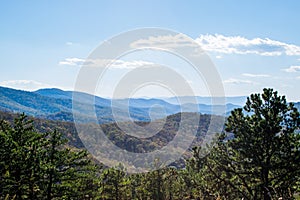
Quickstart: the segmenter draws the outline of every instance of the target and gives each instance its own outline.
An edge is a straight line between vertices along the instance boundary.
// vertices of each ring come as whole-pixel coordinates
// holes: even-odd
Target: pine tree
[[[41,146],[39,142],[43,136],[35,132],[31,121],[26,119],[26,117],[23,113],[19,118],[15,119],[13,126],[7,122],[3,121],[0,122],[1,160],[0,159],[1,181],[1,194],[7,198],[22,199],[38,199],[40,194],[39,187],[38,189],[40,169],[39,162],[39,150]]]
[[[219,183],[228,188],[230,192],[237,195],[233,198],[256,199],[261,199],[268,200],[280,197],[284,199],[293,199],[293,195],[300,173],[300,135],[297,131],[300,123],[299,117],[299,113],[292,103],[288,104],[284,96],[279,96],[277,92],[272,89],[264,89],[262,95],[258,94],[252,94],[247,100],[246,104],[243,109],[235,109],[228,118],[226,125],[226,135],[222,134],[219,138],[219,141],[210,154],[209,161],[207,164],[208,173],[216,179],[215,183]],[[224,190],[223,195],[228,195]]]
[[[129,189],[130,188],[126,187],[130,185],[130,181],[129,179],[126,175],[124,167],[120,164],[117,167],[107,168],[102,171],[102,184],[101,195],[102,199],[113,199],[115,200],[128,199],[126,198],[129,194]]]
[[[87,157],[88,155],[87,151],[85,150],[72,149],[66,146],[67,144],[67,140],[63,138],[62,134],[55,131],[48,134],[46,138],[46,143],[43,154],[44,159],[42,164],[43,170],[43,179],[45,195],[47,200],[56,199],[66,198],[79,199],[90,199],[94,197],[98,187],[97,184],[97,177],[96,172],[97,168],[95,164],[91,163],[91,160]]]
[[[34,129],[32,121],[27,119],[24,114],[17,118],[13,124],[3,121],[0,122],[0,140],[1,144],[0,149],[0,199],[13,199],[17,200],[24,199],[28,199],[32,200],[39,199],[45,199],[49,200],[56,199],[96,199],[99,186],[97,172],[98,168],[91,160],[88,156],[87,151],[68,147],[67,142],[63,135],[55,131],[48,133],[39,133]]]

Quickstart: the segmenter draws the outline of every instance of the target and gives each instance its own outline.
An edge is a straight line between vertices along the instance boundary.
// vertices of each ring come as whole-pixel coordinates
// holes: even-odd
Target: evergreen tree
[[[299,117],[299,113],[292,103],[288,104],[284,96],[279,96],[277,92],[272,89],[264,89],[262,95],[258,94],[252,94],[247,100],[246,104],[243,109],[235,109],[228,118],[226,125],[226,134],[221,135],[217,144],[210,153],[209,160],[206,165],[208,173],[215,179],[215,183],[227,188],[230,193],[236,196],[231,195],[231,199],[261,199],[268,200],[278,198],[289,199],[293,199],[293,195],[300,173],[300,136],[297,132],[300,122]],[[230,195],[225,191],[221,191],[223,196]]]
[[[112,199],[116,200],[127,199],[131,199],[126,197],[130,196],[128,187],[130,184],[129,179],[126,175],[124,167],[120,164],[119,166],[110,168],[107,168],[102,171],[102,178],[101,195],[101,199]]]
[[[0,199],[13,199],[17,200],[24,199],[28,199],[32,200],[39,199],[96,199],[98,187],[97,176],[96,172],[97,168],[88,157],[87,151],[67,147],[67,141],[61,134],[56,131],[49,133],[38,133],[34,128],[31,120],[28,120],[24,114],[16,118],[13,124],[3,121],[0,122],[0,140],[1,144],[0,149]]]
[[[4,121],[0,121],[0,138],[1,144],[0,151],[1,155],[0,160],[1,180],[0,191],[1,195],[9,199],[11,198],[16,199],[38,199],[40,192],[38,187],[40,179],[39,178],[40,171],[39,160],[40,159],[39,152],[41,146],[39,142],[43,136],[35,132],[31,121],[26,120],[26,116],[24,114],[14,120],[14,126]]]
[[[44,159],[42,164],[43,168],[43,175],[44,179],[43,181],[44,189],[46,193],[47,200],[54,199],[68,198],[77,199],[90,199],[95,196],[95,192],[97,191],[96,171],[97,167],[93,164],[92,164],[90,159],[88,159],[88,153],[84,150],[72,149],[64,146],[67,144],[67,140],[63,138],[62,134],[55,131],[48,134],[46,138],[46,144],[43,155]]]

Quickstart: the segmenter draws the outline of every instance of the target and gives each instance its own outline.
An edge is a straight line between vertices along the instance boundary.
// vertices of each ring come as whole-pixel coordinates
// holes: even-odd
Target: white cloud
[[[296,55],[300,55],[300,48],[299,46],[278,41],[269,39],[270,38],[263,38],[265,39],[259,38],[249,39],[239,36],[226,36],[218,34],[212,35],[200,35],[196,40],[201,46],[205,51],[229,54],[255,54],[265,56],[273,56],[286,55],[291,56]]]
[[[138,60],[130,61],[116,60],[111,62],[113,63],[109,66],[112,68],[121,69],[132,69],[142,67],[153,67],[157,64],[155,64],[151,62],[144,61]]]
[[[248,39],[244,37],[240,36],[225,36],[220,34],[216,34],[212,35],[207,34],[205,35],[201,35],[197,38],[195,40],[200,46],[204,51],[220,53],[229,54],[255,54],[265,56],[278,56],[282,55],[295,56],[300,56],[300,46],[292,44],[285,43],[280,41],[272,40],[268,38],[258,38]],[[146,39],[141,39],[134,42],[131,45],[132,48],[153,47],[161,48],[174,49],[180,47],[188,46],[197,48],[197,53],[199,53],[198,46],[192,41],[187,37],[182,34],[176,35],[168,35],[162,36],[150,37]],[[217,59],[221,58],[220,56],[216,56]]]
[[[76,58],[67,58],[64,60],[59,62],[59,65],[65,65],[78,66],[83,64],[85,60],[84,59]]]
[[[289,66],[291,67],[282,69],[283,71],[288,72],[296,72],[300,71],[300,66]]]
[[[223,83],[228,84],[256,84],[254,82],[247,80],[238,79],[230,78],[231,79],[224,80]]]
[[[175,49],[179,47],[194,47],[198,48],[198,46],[193,40],[182,34],[179,34],[175,35],[166,35],[154,37],[152,36],[146,39],[142,39],[135,41],[129,45],[133,48],[140,48],[151,47],[165,49]]]
[[[73,42],[66,42],[66,45],[70,46],[74,44]]]
[[[104,67],[109,66],[110,68],[117,69],[132,69],[142,67],[153,67],[158,65],[156,64],[151,62],[139,60],[127,61],[122,60],[104,59],[88,59],[86,60],[78,58],[67,58],[64,60],[59,62],[59,65],[82,66],[81,65],[96,67]]]
[[[81,44],[75,42],[69,41],[65,43],[65,45],[70,46],[77,46]]]
[[[266,74],[255,74],[247,73],[243,73],[242,75],[247,77],[251,77],[255,78],[260,77],[270,77],[270,75]]]
[[[219,55],[215,57],[218,59],[222,59],[223,57]]]
[[[0,85],[4,87],[7,87],[17,89],[29,91],[34,91],[43,88],[45,88],[54,87],[47,84],[39,82],[32,80],[6,80],[8,81],[4,81],[0,82]]]

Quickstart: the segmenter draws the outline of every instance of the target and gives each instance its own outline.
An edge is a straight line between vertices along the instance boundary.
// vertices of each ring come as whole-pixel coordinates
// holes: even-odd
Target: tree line
[[[41,133],[35,130],[33,122],[23,115],[15,119],[14,124],[3,120],[0,123],[0,199],[44,199],[48,200],[57,199],[65,199],[136,200],[151,199],[158,200],[195,199],[222,200],[243,199],[256,200],[295,199],[299,191],[300,177],[300,137],[299,130],[300,122],[299,113],[292,103],[287,103],[286,98],[272,89],[264,89],[263,94],[253,94],[248,97],[246,104],[243,108],[235,109],[227,119],[224,132],[217,135],[214,145],[204,147],[194,146],[192,152],[193,156],[185,161],[185,168],[168,167],[147,173],[133,174],[128,174],[121,164],[112,168],[104,167],[90,156],[87,151],[70,146],[64,136],[57,131]]]

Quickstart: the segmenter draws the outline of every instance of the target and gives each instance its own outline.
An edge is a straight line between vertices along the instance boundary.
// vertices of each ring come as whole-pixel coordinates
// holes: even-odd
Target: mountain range
[[[93,121],[93,117],[96,113],[97,119],[100,124],[117,121],[146,121],[164,118],[165,117],[180,112],[197,112],[203,114],[229,115],[230,111],[243,105],[246,99],[244,96],[238,97],[225,97],[226,104],[213,106],[209,104],[212,100],[208,97],[180,97],[181,103],[183,104],[179,105],[177,97],[165,98],[141,98],[119,99],[107,99],[81,92],[65,91],[56,88],[48,89],[42,89],[32,92],[13,89],[4,87],[0,87],[0,110],[18,113],[24,113],[31,116],[52,120],[69,121],[74,121],[73,114],[85,120],[82,122],[89,122]],[[197,99],[197,104],[193,103],[192,98]],[[299,109],[300,103],[295,104]]]

